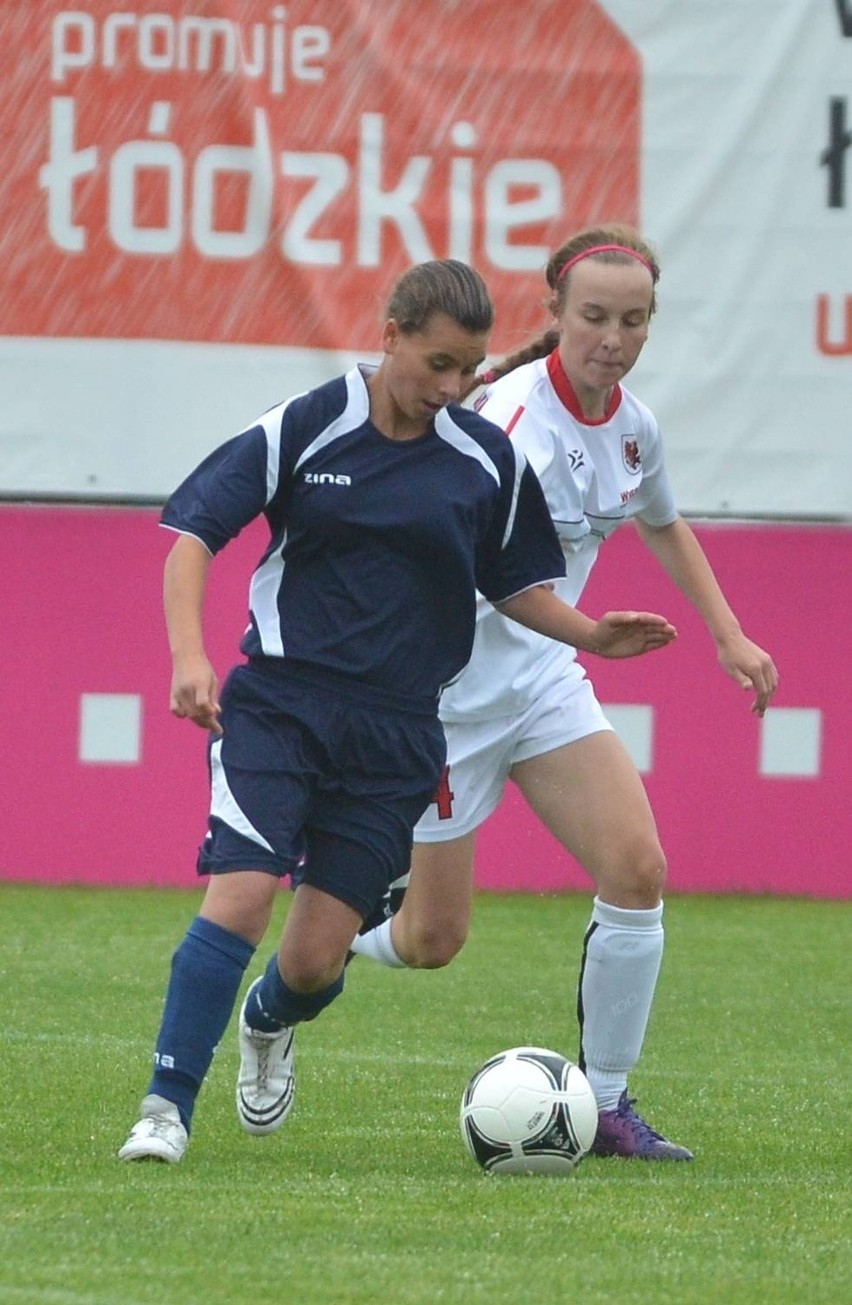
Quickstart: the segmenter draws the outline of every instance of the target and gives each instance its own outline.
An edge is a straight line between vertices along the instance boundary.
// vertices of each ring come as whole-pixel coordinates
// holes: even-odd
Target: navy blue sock
[[[189,1130],[195,1101],[218,1044],[228,1024],[243,975],[256,949],[248,941],[199,915],[192,923],[172,959],[171,975],[154,1058],[155,1068],[148,1091],[175,1103],[185,1127]]]
[[[300,993],[293,990],[285,983],[278,968],[277,955],[272,955],[260,983],[251,990],[246,1005],[245,1018],[249,1026],[263,1032],[273,1032],[285,1025],[290,1026],[313,1019],[342,992],[344,984],[344,974],[322,991],[310,993]]]

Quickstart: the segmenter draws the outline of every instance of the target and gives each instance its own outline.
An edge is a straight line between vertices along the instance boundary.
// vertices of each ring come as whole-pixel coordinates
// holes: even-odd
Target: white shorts
[[[529,707],[519,715],[460,722],[443,722],[448,744],[447,765],[436,796],[414,829],[414,841],[420,843],[448,841],[474,831],[497,808],[513,765],[601,731],[612,730],[588,680],[583,678],[574,682],[562,680],[552,685]]]

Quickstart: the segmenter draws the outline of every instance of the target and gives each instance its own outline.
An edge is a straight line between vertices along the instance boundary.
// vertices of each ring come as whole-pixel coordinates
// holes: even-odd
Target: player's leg
[[[297,1025],[315,1019],[342,991],[345,956],[363,915],[351,905],[306,882],[301,882],[294,892],[278,951],[270,957],[264,972],[248,989],[240,1012],[238,1035],[241,1061],[236,1087],[236,1107],[239,1121],[244,1130],[258,1136],[274,1132],[284,1123],[295,1102],[294,1032]]]
[[[515,764],[511,775],[540,819],[594,879],[598,891],[584,945],[578,997],[582,1065],[593,1086],[602,1116],[595,1149],[602,1154],[636,1154],[648,1158],[690,1159],[690,1153],[661,1137],[636,1115],[627,1096],[627,1078],[641,1054],[664,947],[661,894],[665,876],[665,860],[643,783],[622,743],[612,731],[603,730]]]
[[[600,899],[624,910],[647,910],[659,907],[667,866],[644,785],[623,743],[612,730],[600,730],[569,743],[516,762],[510,775],[535,813],[594,880]]]
[[[201,909],[174,953],[154,1058],[154,1069],[140,1112],[140,1118],[118,1156],[124,1160],[158,1159],[170,1162],[180,1161],[186,1148],[197,1097],[217,1047],[227,1027],[245,971],[268,924],[277,878],[262,871],[236,871],[211,877]]]
[[[329,758],[341,747],[345,755],[317,782],[305,828],[305,854],[278,953],[269,960],[264,974],[248,991],[240,1017],[241,1068],[237,1089],[237,1110],[242,1126],[252,1133],[269,1133],[278,1128],[292,1108],[294,1091],[292,1042],[294,1026],[313,1019],[343,991],[345,963],[356,932],[389,887],[409,866],[413,825],[428,804],[445,758],[444,736],[435,717],[410,718],[376,704],[367,707],[336,700],[333,709],[324,712],[318,704],[314,728]]]
[[[378,928],[399,910],[406,893],[410,877],[410,868],[392,882],[387,892],[382,897],[370,915],[362,924],[358,932],[362,936]],[[349,960],[356,953],[350,951]]]
[[[198,873],[210,877],[201,910],[174,954],[154,1059],[155,1066],[139,1121],[119,1155],[126,1160],[150,1158],[178,1161],[185,1150],[196,1100],[216,1048],[232,1014],[243,975],[267,927],[279,878],[295,866],[301,846],[301,826],[309,786],[297,766],[282,777],[279,758],[284,747],[285,731],[269,726],[270,707],[275,707],[274,692],[259,674],[239,666],[229,677],[222,694],[223,738],[209,740],[211,795],[209,830],[198,856]],[[300,738],[293,743],[298,757],[305,756]]]
[[[448,964],[464,945],[469,930],[473,887],[475,831],[449,841],[428,843],[415,843],[412,855],[410,879],[406,895],[399,910],[389,921],[390,937],[395,952],[405,965],[417,968],[439,968]]]
[[[313,1020],[342,993],[347,954],[358,927],[387,887],[388,881],[408,859],[411,823],[397,813],[390,802],[379,807],[352,798],[352,812],[340,797],[332,807],[316,800],[314,816],[347,828],[347,835],[309,825],[306,829],[306,852],[277,952],[270,957],[263,974],[248,989],[239,1016],[240,1067],[236,1089],[236,1109],[241,1127],[257,1136],[273,1133],[283,1124],[292,1109],[295,1096],[294,1035],[296,1026]]]
[[[502,720],[494,722],[446,723],[447,760],[437,792],[415,827],[410,879],[399,910],[354,940],[351,951],[392,967],[439,968],[449,963],[461,948],[467,936],[471,911],[476,830],[500,803],[511,759],[514,722]]]
[[[268,1034],[315,1018],[342,990],[344,963],[350,943],[364,915],[359,886],[367,883],[366,898],[371,903],[384,885],[384,869],[373,857],[370,850],[353,841],[316,832],[312,836],[310,881],[303,878],[294,892],[278,950],[269,960],[264,975],[250,987],[241,1015],[251,1028]],[[338,878],[328,872],[328,857],[330,852],[340,868]],[[366,875],[359,874],[366,866]]]
[[[471,912],[475,831],[461,838],[433,843],[414,843],[406,888],[396,908],[379,923],[359,934],[352,942],[351,953],[366,956],[392,968],[439,968],[448,965],[466,941]]]

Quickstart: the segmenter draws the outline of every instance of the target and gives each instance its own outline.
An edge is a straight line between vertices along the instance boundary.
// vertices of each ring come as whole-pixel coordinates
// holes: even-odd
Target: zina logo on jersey
[[[350,476],[345,474],[319,473],[306,472],[305,477],[305,483],[310,484],[351,485],[352,481]]]

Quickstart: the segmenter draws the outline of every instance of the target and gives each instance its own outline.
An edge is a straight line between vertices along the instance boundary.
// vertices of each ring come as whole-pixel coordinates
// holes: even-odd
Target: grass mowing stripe
[[[344,998],[298,1036],[298,1108],[280,1135],[251,1139],[236,1127],[232,1102],[236,1054],[232,1027],[211,1067],[188,1156],[181,1166],[121,1166],[114,1158],[143,1092],[170,954],[201,899],[197,891],[54,889],[2,884],[4,1029],[1,1033],[0,1300],[22,1305],[244,1305],[267,1296],[312,1305],[413,1305],[479,1301],[509,1305],[545,1293],[556,1300],[645,1305],[750,1305],[756,1301],[841,1305],[852,1277],[848,1230],[850,1173],[837,1121],[847,1118],[849,904],[763,899],[671,898],[666,909],[668,947],[646,1051],[632,1085],[651,1121],[697,1150],[695,1164],[659,1166],[587,1159],[570,1180],[485,1178],[463,1152],[455,1118],[466,1076],[490,1053],[520,1041],[574,1051],[574,984],[589,904],[585,897],[479,897],[470,944],[451,968],[432,974],[390,972],[361,959],[350,967]],[[271,947],[263,947],[246,979],[259,972]],[[289,900],[281,893],[276,929]]]

